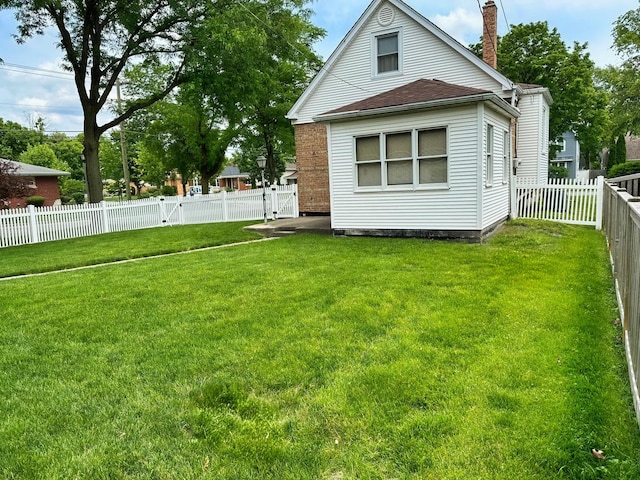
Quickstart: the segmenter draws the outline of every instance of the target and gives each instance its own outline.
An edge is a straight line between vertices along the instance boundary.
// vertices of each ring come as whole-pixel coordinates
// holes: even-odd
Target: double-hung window
[[[486,186],[490,186],[493,184],[494,176],[494,165],[493,167],[494,157],[493,153],[494,145],[494,129],[493,125],[488,124],[486,128],[486,146],[485,144],[486,152]]]
[[[508,131],[504,131],[503,136],[503,182],[504,184],[508,183],[508,180],[510,176],[510,135]]]
[[[400,70],[400,52],[399,33],[394,31],[394,33],[386,34],[375,37],[376,55],[376,74],[381,74],[401,71]]]
[[[446,184],[448,180],[447,128],[436,128],[435,129],[415,130],[374,135],[355,138],[356,187],[366,189],[370,187],[389,188],[415,188]]]

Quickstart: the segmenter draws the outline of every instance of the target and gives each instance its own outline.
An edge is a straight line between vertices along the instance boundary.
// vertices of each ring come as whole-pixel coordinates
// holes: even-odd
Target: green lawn
[[[516,222],[506,228],[485,245],[472,245],[408,239],[336,238],[308,235],[87,270],[0,282],[1,327],[0,332],[0,478],[423,479],[459,479],[640,478],[640,434],[633,412],[616,313],[604,237],[593,229],[546,223]],[[138,237],[153,246],[164,229],[153,229]],[[1,249],[3,262],[23,253],[19,248]],[[604,449],[606,461],[593,459],[590,448]]]
[[[255,222],[221,223],[166,227],[114,233],[88,237],[26,245],[0,249],[0,278],[10,276],[52,271],[69,268],[191,250],[261,238],[256,234],[244,231],[241,227],[257,223]]]

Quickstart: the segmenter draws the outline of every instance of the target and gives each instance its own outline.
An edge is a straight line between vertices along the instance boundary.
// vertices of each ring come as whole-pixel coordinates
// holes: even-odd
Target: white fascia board
[[[521,94],[522,95],[542,94],[547,102],[549,106],[553,104],[553,99],[548,88],[544,87],[538,87],[540,88],[529,89],[523,90]]]
[[[347,120],[383,115],[389,115],[414,111],[474,104],[482,102],[490,102],[510,116],[516,118],[520,116],[520,112],[493,93],[485,93],[476,95],[446,99],[428,101],[405,105],[400,105],[373,109],[352,111],[328,114],[323,114],[313,117],[313,120],[319,122],[326,122]]]
[[[421,14],[401,0],[373,0],[329,57],[322,68],[313,79],[307,88],[295,103],[285,117],[291,120],[296,120],[298,111],[317,87],[317,86],[326,76],[351,42],[378,7],[385,1],[391,4],[404,13],[469,61],[502,85],[502,91],[507,92],[515,91],[520,94],[522,89],[515,83],[500,73],[474,54],[468,49]]]

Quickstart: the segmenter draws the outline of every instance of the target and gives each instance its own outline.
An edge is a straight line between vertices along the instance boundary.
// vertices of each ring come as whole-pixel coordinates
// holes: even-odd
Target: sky
[[[30,126],[38,116],[44,117],[47,131],[62,131],[72,136],[82,130],[82,111],[71,75],[61,71],[61,52],[56,47],[57,40],[54,30],[33,38],[21,45],[17,44],[13,36],[16,32],[14,14],[10,11],[0,11],[0,57],[5,61],[0,66],[0,118]],[[556,27],[566,45],[572,45],[574,41],[588,44],[588,51],[598,67],[621,62],[610,49],[612,24],[619,16],[640,6],[637,0],[496,0],[499,10],[498,35],[508,33],[508,26],[546,20],[551,28]],[[477,42],[483,29],[480,6],[485,0],[404,0],[413,8],[465,45]],[[371,0],[316,0],[310,5],[314,12],[312,19],[314,24],[326,29],[326,37],[316,45],[316,51],[326,60],[369,4]],[[100,123],[110,119],[107,114],[99,118]]]

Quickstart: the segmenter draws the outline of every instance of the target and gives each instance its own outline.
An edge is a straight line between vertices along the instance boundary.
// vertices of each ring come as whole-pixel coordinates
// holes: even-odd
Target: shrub
[[[548,178],[567,178],[568,176],[568,172],[567,168],[557,166],[553,165],[549,165],[548,174]]]
[[[630,162],[627,162],[615,165],[609,170],[608,174],[608,178],[611,178],[639,173],[640,173],[640,161],[634,161]]]
[[[176,196],[177,194],[177,187],[175,186],[167,185],[163,185],[161,191],[163,196]]]
[[[78,204],[83,204],[85,201],[85,193],[83,192],[76,192],[72,194],[72,197],[75,203]]]
[[[41,196],[31,196],[26,199],[26,204],[28,205],[32,205],[36,207],[41,207],[43,206],[45,202],[45,198]]]

